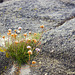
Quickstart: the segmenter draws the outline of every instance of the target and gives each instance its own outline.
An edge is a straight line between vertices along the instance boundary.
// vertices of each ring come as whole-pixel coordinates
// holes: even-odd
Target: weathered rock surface
[[[75,0],[61,0],[62,2],[67,3],[67,4],[69,5],[69,4],[75,4]],[[68,4],[68,3],[70,3]]]
[[[10,64],[12,67],[11,63],[12,65],[12,61],[8,58],[6,56],[3,52],[0,52],[0,75],[7,69]],[[9,66],[9,68],[10,68],[10,67]]]
[[[34,73],[37,73],[37,75],[39,74],[40,75],[44,75],[46,73],[49,75],[69,75],[67,74],[71,75],[75,74],[75,18],[71,20],[64,23],[63,25],[56,28],[48,31],[45,33],[44,34],[42,40],[43,40],[42,44],[43,44],[42,52],[41,52],[40,56],[37,56],[39,57],[34,60],[38,60],[37,62],[39,61],[40,62],[41,60],[42,64],[39,68],[33,68]],[[43,52],[43,56],[42,54]]]
[[[33,32],[39,32],[42,30],[38,27],[43,24],[45,27],[47,31],[47,29],[49,30],[45,33],[44,34],[42,40],[44,41],[42,42],[43,46],[42,50],[41,55],[40,55],[34,60],[38,59],[37,64],[40,60],[42,62],[42,66],[41,64],[40,67],[33,68],[31,74],[42,75],[69,75],[67,74],[71,75],[75,74],[75,42],[75,1],[73,0],[41,0],[10,0],[12,1],[8,1],[1,3],[0,4],[0,33],[2,34],[7,32],[9,27],[10,28],[13,30],[16,29],[20,26],[24,29],[21,30],[24,32],[32,31]]]
[[[10,0],[12,1],[7,1],[2,3],[1,5],[0,3],[0,23],[1,21],[0,27],[1,25],[0,32],[2,33],[7,32],[7,29],[10,28],[13,30],[16,28],[19,28],[17,27],[22,26],[23,28],[23,32],[25,32],[26,30],[26,32],[30,30],[34,32],[39,31],[40,31],[39,28],[40,25],[44,24],[46,28],[54,28],[59,25],[63,24],[65,21],[70,19],[74,17],[75,17],[75,5],[68,5],[68,6],[60,0],[36,0],[37,1],[33,0],[28,0],[30,1],[26,0]]]

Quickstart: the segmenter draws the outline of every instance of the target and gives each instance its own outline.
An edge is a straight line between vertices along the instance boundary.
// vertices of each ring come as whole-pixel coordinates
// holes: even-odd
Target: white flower
[[[9,32],[11,32],[11,29],[8,29]]]
[[[31,31],[29,31],[29,34],[31,34]]]
[[[23,29],[21,28],[23,27],[18,27],[19,30]]]
[[[17,30],[17,34],[20,34],[20,32],[21,31]]]
[[[31,49],[31,46],[27,46],[28,49]]]

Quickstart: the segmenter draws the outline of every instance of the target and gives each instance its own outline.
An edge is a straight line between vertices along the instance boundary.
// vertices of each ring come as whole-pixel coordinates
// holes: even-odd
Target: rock
[[[49,30],[45,33],[44,34],[42,40],[43,40],[42,42],[43,46],[42,50],[41,55],[36,58],[38,61],[36,62],[42,62],[42,65],[39,65],[41,66],[35,69],[34,67],[32,70],[32,75],[34,70],[34,74],[41,75],[49,74],[50,75],[66,75],[70,73],[74,74],[73,73],[72,71],[74,71],[75,67],[75,38],[75,19],[75,4],[74,0],[42,0],[13,0],[5,2],[4,2],[0,4],[0,33],[2,34],[8,32],[8,29],[11,28],[12,30],[17,29],[20,25],[23,29],[22,28],[22,32],[26,33],[25,32],[33,31],[31,32],[41,32],[40,25],[44,25],[46,30]],[[47,62],[46,60],[47,58]]]
[[[28,0],[30,1],[24,0],[12,0],[5,2],[0,5],[0,12],[1,10],[0,14],[0,18],[1,26],[5,27],[4,28],[3,30],[5,31],[2,32],[2,28],[0,28],[1,32],[1,33],[7,32],[8,28],[12,28],[10,29],[14,30],[16,25],[16,27],[22,26],[23,27],[22,31],[25,32],[31,31],[36,32],[36,31],[40,32],[41,30],[39,28],[40,25],[44,24],[46,29],[50,28],[54,28],[59,25],[63,24],[64,22],[73,18],[74,16],[75,18],[75,14],[74,11],[75,13],[75,8],[74,8],[75,6],[69,5],[68,6],[60,0],[51,0],[53,1],[49,0],[41,0],[43,1],[38,0],[34,1],[36,0]]]
[[[7,58],[5,54],[6,53],[0,52],[0,75],[4,72],[5,72],[5,70],[9,69],[9,68],[13,66],[11,65],[12,63],[11,59]],[[10,65],[10,66],[9,67],[9,65]]]
[[[63,2],[67,3],[68,5],[68,3],[73,4],[75,4],[75,0],[60,0]]]
[[[44,74],[51,75],[67,75],[67,71],[66,73],[67,70],[65,66],[63,65],[61,61],[59,61],[56,59],[49,57],[51,55],[48,53],[44,53],[46,52],[40,54],[33,60],[37,61],[37,65],[36,63],[37,67],[31,67],[31,73],[28,75],[46,75]],[[38,63],[41,62],[41,64]]]
[[[75,18],[71,20],[64,23],[63,25],[51,30],[46,32],[47,33],[44,33],[42,41],[44,42],[42,42],[43,44],[42,52],[44,52],[48,54],[49,52],[49,56],[58,60],[62,62],[66,68],[72,70],[70,71],[74,71],[75,69]],[[52,52],[50,51],[55,50]]]
[[[20,75],[26,75],[24,74],[28,75],[30,73],[28,72],[32,72],[30,70],[30,66],[28,65],[23,65],[21,66]]]
[[[72,19],[68,21],[67,21],[62,25],[58,27],[57,27],[54,29],[50,30],[45,33],[44,34],[42,38],[42,50],[40,54],[34,59],[37,63],[37,64],[35,65],[39,65],[38,67],[34,68],[36,67],[31,67],[31,70],[33,74],[33,75],[37,74],[35,75],[45,75],[47,73],[49,75],[71,75],[75,74],[75,18],[73,19]],[[41,64],[40,66],[39,63],[40,61],[41,63]]]

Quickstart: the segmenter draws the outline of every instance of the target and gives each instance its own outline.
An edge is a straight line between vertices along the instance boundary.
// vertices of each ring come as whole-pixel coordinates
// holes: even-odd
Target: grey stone
[[[71,3],[75,4],[75,0],[60,0],[63,2],[67,3]]]
[[[63,25],[51,30],[50,30],[43,34],[42,41],[41,39],[42,43],[42,48],[41,53],[33,60],[37,61],[37,66],[38,64],[41,60],[41,65],[39,65],[39,66],[35,68],[36,67],[31,67],[31,72],[32,70],[33,75],[36,73],[36,75],[45,75],[46,72],[48,75],[71,75],[75,74],[75,33],[74,35],[75,29],[75,18],[73,19],[72,19],[68,21],[66,21]],[[32,75],[31,73],[30,75]]]
[[[28,30],[23,29],[23,32],[26,32],[30,30],[31,31],[36,32],[36,31],[40,32],[39,27],[40,25],[44,24],[47,30],[47,28],[54,28],[59,25],[62,25],[65,21],[69,20],[74,17],[75,17],[75,8],[74,8],[75,6],[69,6],[71,5],[65,6],[67,5],[60,0],[56,0],[58,1],[54,0],[50,1],[52,0],[41,0],[43,1],[38,0],[34,1],[36,0],[28,0],[30,1],[24,0],[10,0],[12,1],[7,1],[1,4],[0,5],[0,12],[1,10],[0,15],[0,20],[2,24],[3,24],[5,28],[4,27],[4,32],[7,32],[8,27],[9,28],[13,28],[14,30],[16,25],[17,27],[22,26],[23,28],[27,28]],[[1,27],[0,30],[2,30]],[[1,33],[3,33],[2,31]]]
[[[75,28],[75,18],[71,20],[66,22],[61,26],[60,26],[55,29],[53,29],[47,32],[48,33],[44,33],[42,40],[43,40],[42,44],[43,44],[42,52],[45,52],[50,54],[50,57],[52,57],[59,60],[59,61],[63,61],[62,62],[65,66],[66,67],[69,69],[71,69],[73,72],[75,69],[75,63],[74,65],[75,61],[75,34],[74,36]],[[55,50],[52,52],[50,51]],[[46,34],[46,37],[45,35]]]
[[[0,75],[7,69],[12,67],[12,62],[11,59],[7,58],[4,52],[0,52]],[[9,66],[10,64],[11,66]]]
[[[39,56],[35,59],[37,62],[42,61],[42,65],[39,67],[35,69],[34,67],[32,70],[32,75],[34,70],[34,74],[41,75],[45,75],[43,74],[48,73],[48,75],[67,75],[69,71],[70,72],[71,72],[75,70],[75,1],[73,0],[41,0],[12,0],[10,1],[6,1],[2,3],[0,3],[0,33],[2,34],[7,32],[10,27],[12,30],[17,29],[20,25],[23,29],[22,28],[22,32],[26,33],[25,32],[33,31],[31,32],[41,32],[40,25],[44,25],[46,30],[49,30],[43,35],[42,40],[43,47],[42,49],[41,56]],[[49,58],[48,59],[48,60],[45,59]]]

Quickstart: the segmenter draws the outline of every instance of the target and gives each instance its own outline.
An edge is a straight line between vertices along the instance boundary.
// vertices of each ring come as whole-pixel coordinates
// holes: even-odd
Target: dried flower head
[[[29,55],[33,53],[32,52],[30,49],[28,52]]]
[[[27,34],[27,33],[25,33],[24,35],[26,38]]]
[[[36,61],[32,61],[32,64],[36,64]]]
[[[37,33],[34,33],[34,35],[37,35]]]
[[[44,28],[44,25],[43,25],[41,26],[40,27],[40,28]]]
[[[11,32],[9,32],[9,35],[11,35]]]
[[[29,31],[29,34],[31,34],[31,31]]]
[[[1,37],[4,39],[5,37],[6,36]]]
[[[14,34],[14,36],[17,36],[17,34]]]
[[[9,33],[6,34],[9,35]]]
[[[11,34],[12,38],[14,35],[15,34]]]
[[[18,30],[13,30],[16,32]]]
[[[11,29],[8,29],[9,32],[11,32]]]
[[[15,32],[14,37],[15,38],[16,38],[17,34]]]
[[[34,43],[36,43],[38,41],[35,39],[33,39]]]
[[[8,32],[7,34],[8,36],[11,35],[11,32]]]
[[[15,44],[18,44],[18,41],[15,41]]]
[[[31,46],[27,46],[27,49],[31,49]]]
[[[21,28],[23,27],[18,27],[19,30],[23,29]]]

